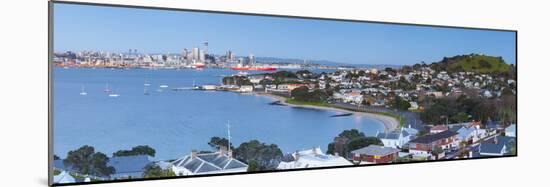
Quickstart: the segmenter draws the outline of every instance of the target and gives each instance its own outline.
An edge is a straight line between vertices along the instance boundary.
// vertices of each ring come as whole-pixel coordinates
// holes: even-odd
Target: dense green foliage
[[[344,139],[348,141],[344,142],[335,142],[337,141],[330,143],[329,144],[327,148],[327,154],[333,154],[337,153],[347,158],[351,156],[350,153],[351,151],[355,150],[372,145],[383,145],[380,139],[379,139],[375,137],[366,137],[364,133],[360,132],[356,129],[353,129],[349,130],[345,130],[338,135],[335,139]],[[343,143],[345,144],[341,146],[345,149],[341,150],[336,150],[335,147],[337,143]]]
[[[222,81],[223,81],[223,84],[228,85],[240,85],[238,86],[245,85],[253,85],[247,77],[243,76],[227,76],[229,77],[224,77]]]
[[[249,161],[247,170],[248,172],[259,171],[258,164],[256,161],[257,160],[253,160]]]
[[[64,161],[65,165],[74,170],[80,174],[84,175],[88,175],[99,176],[104,177],[114,173],[115,171],[114,167],[107,166],[109,159],[106,155],[100,152],[95,152],[94,148],[90,146],[86,145],[76,150],[69,151],[67,157]]]
[[[139,145],[141,146],[136,146],[134,147],[130,150],[120,150],[114,153],[113,152],[113,156],[121,157],[122,156],[127,156],[144,155],[148,155],[154,157],[156,152],[154,149],[146,145]]]
[[[257,140],[253,140],[246,142],[242,143],[235,151],[235,158],[246,163],[256,163],[256,170],[273,170],[277,167],[283,156],[282,152],[277,145],[273,144],[267,145],[269,144],[262,143]]]
[[[170,169],[163,169],[159,166],[153,163],[150,164],[149,164],[144,168],[143,177],[146,178],[154,178],[165,177],[169,177],[176,176],[176,174]]]
[[[431,64],[431,68],[437,71],[460,72],[467,71],[467,72],[490,73],[506,73],[511,70],[511,66],[505,63],[502,57],[497,57],[475,54],[468,55],[460,55],[448,58],[447,56],[442,60],[440,62]]]
[[[445,98],[429,98],[429,103],[424,111],[420,115],[421,119],[425,122],[429,124],[445,123],[448,117],[449,123],[458,123],[473,120],[479,121],[494,120],[509,123],[516,122],[516,109],[515,96],[504,96],[500,98],[490,99],[475,97],[470,97],[463,95],[455,99],[451,97]]]
[[[409,102],[403,99],[399,96],[395,96],[392,102],[391,101],[391,106],[396,109],[403,110],[408,110],[411,106]]]
[[[291,96],[294,100],[298,101],[307,102],[324,102],[329,96],[325,91],[321,90],[314,90],[310,92],[308,87],[304,86],[303,86],[296,88],[291,91]]]
[[[219,150],[221,145],[226,148],[228,148],[229,147],[229,143],[228,139],[224,138],[216,137],[212,137],[208,143],[208,145],[214,149],[215,150]],[[233,149],[233,146],[230,148]]]
[[[278,71],[274,73],[269,74],[273,77],[271,78],[275,79],[277,81],[281,81],[287,78],[297,78],[296,74],[291,71]]]

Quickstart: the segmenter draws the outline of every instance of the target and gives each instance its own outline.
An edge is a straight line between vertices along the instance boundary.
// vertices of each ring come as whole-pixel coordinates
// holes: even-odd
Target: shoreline
[[[294,107],[298,107],[323,110],[328,110],[347,113],[351,113],[355,115],[359,115],[374,119],[381,122],[384,126],[385,132],[389,132],[393,131],[399,127],[400,123],[397,119],[392,117],[380,114],[354,111],[338,108],[322,106],[304,105],[291,104],[286,102],[287,98],[280,96],[268,93],[266,93],[254,92],[255,95],[268,97],[276,100],[287,106]]]

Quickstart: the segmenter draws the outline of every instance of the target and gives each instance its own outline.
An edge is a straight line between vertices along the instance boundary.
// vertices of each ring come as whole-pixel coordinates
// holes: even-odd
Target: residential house
[[[483,157],[484,156],[502,156],[506,154],[510,146],[515,143],[515,138],[513,137],[501,136],[497,136],[493,138],[492,138],[481,143],[480,144],[478,148],[479,155]]]
[[[358,162],[365,162],[366,164],[370,164],[389,163],[393,161],[398,157],[399,149],[388,147],[376,145],[369,145],[369,146],[361,148],[361,149],[351,151],[352,155],[353,155],[352,160]]]
[[[423,136],[417,138],[410,141],[409,142],[409,152],[415,154],[427,154],[431,153],[434,148],[439,147],[443,149],[448,149],[452,147],[455,142],[456,138],[458,134],[457,132],[449,131],[445,131],[438,133],[434,134],[430,134]]]
[[[403,148],[405,144],[409,142],[410,140],[411,135],[406,131],[402,129],[397,131],[386,133],[377,133],[376,137],[380,139],[385,147],[398,148]]]
[[[290,155],[285,156],[286,159],[280,162],[277,168],[281,170],[284,169],[310,168],[319,167],[344,166],[348,165],[352,165],[352,163],[342,157],[336,155],[332,155],[324,154],[320,148],[321,147],[317,147],[309,150],[298,151]]]
[[[232,153],[230,150],[227,154],[222,148],[220,151],[212,153],[197,153],[196,151],[192,151],[190,155],[187,155],[176,160],[172,164],[172,169],[178,176],[195,175],[210,174],[223,173],[246,172],[248,168],[248,165],[232,157]]]

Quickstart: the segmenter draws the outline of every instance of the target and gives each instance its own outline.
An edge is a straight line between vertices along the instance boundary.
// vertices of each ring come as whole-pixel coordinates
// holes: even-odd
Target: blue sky
[[[241,57],[251,53],[257,56],[291,58],[314,60],[328,60],[338,62],[356,64],[412,64],[424,61],[428,63],[441,60],[445,56],[475,53],[480,53],[496,56],[502,56],[507,63],[515,63],[515,33],[510,32],[429,27],[387,24],[363,23],[319,20],[221,14],[143,9],[89,6],[85,5],[54,4],[54,51],[67,51],[96,50],[118,52],[125,52],[133,48],[143,53],[179,53],[185,48],[199,47],[204,41],[209,41],[209,51],[218,54],[224,54],[226,50],[231,50]]]

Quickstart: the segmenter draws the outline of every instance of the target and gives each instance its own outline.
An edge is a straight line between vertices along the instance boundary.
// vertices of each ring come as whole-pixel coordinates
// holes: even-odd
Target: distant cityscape
[[[225,54],[219,55],[208,53],[208,42],[204,42],[202,47],[184,48],[181,53],[153,54],[148,54],[138,53],[137,49],[129,49],[128,52],[122,53],[95,51],[84,51],[76,52],[70,51],[54,53],[54,65],[61,67],[79,67],[124,68],[142,68],[165,69],[200,68],[243,68],[240,70],[264,70],[273,71],[277,69],[292,69],[311,68],[328,69],[345,68],[350,66],[343,65],[339,66],[331,65],[315,64],[305,60],[298,62],[294,59],[290,59],[266,58],[266,60],[259,61],[252,53],[244,56],[239,56],[230,50],[227,50]]]

